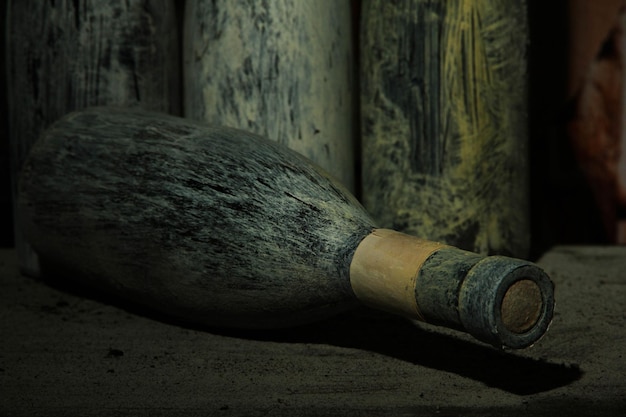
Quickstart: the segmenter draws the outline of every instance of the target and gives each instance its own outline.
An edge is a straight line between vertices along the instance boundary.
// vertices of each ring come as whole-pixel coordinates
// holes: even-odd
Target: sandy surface
[[[539,261],[556,283],[557,308],[555,319],[547,335],[530,349],[503,353],[457,332],[440,329],[363,309],[309,326],[272,332],[233,332],[185,327],[88,294],[19,276],[13,250],[0,250],[0,415],[59,415],[106,416],[121,415],[316,416],[320,415],[407,416],[490,416],[513,415],[536,416],[626,416],[626,247],[556,247]]]

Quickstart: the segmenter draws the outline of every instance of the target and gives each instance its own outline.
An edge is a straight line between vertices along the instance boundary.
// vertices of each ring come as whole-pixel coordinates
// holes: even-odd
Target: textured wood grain
[[[356,246],[373,228],[372,221],[357,201],[339,184],[329,180],[326,174],[286,147],[247,132],[207,125],[158,113],[97,108],[67,116],[53,126],[33,148],[22,175],[19,198],[21,219],[28,237],[44,260],[62,266],[68,276],[84,280],[87,285],[100,287],[157,310],[205,324],[251,327],[286,325],[313,320],[353,306],[356,302],[349,283],[349,265]]]
[[[262,135],[286,145],[311,159],[342,181],[349,190],[354,191],[353,110],[353,76],[350,1],[344,0],[251,2],[243,0],[189,0],[186,5],[186,17],[184,30],[185,80],[185,116],[212,123],[245,129]]]
[[[15,178],[31,145],[48,125],[70,111],[93,105],[111,104],[122,105],[139,105],[148,109],[174,113],[179,113],[179,68],[178,37],[174,2],[170,0],[116,0],[101,2],[78,0],[35,1],[9,0],[7,67],[13,173]],[[38,275],[37,259],[17,229],[16,238],[22,270],[31,275]]]
[[[527,31],[524,2],[513,3],[499,0],[459,1],[418,1],[392,2],[371,0],[363,3],[361,47],[362,67],[363,200],[366,207],[383,226],[482,253],[497,253],[523,257],[528,250],[527,180],[526,73]]]

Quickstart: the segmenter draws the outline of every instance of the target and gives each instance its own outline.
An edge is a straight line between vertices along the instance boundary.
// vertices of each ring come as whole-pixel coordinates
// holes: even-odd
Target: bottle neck
[[[355,251],[350,267],[350,283],[357,298],[366,305],[386,311],[422,321],[426,320],[419,306],[415,295],[416,281],[421,269],[428,258],[435,252],[447,246],[440,243],[421,239],[388,229],[376,229],[364,238]]]
[[[365,237],[355,251],[350,268],[350,282],[355,295],[361,302],[372,307],[411,318],[468,332],[478,339],[495,345],[518,348],[528,346],[536,341],[547,329],[553,314],[553,285],[549,278],[538,266],[523,260],[499,256],[484,256],[442,244],[414,237],[388,229],[376,229]]]

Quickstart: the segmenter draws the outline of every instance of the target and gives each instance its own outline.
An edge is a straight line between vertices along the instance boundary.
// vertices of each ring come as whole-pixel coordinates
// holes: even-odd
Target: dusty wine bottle
[[[71,113],[52,125],[33,146],[22,171],[19,187],[19,218],[26,233],[42,260],[61,265],[71,278],[164,313],[206,325],[262,328],[294,325],[323,318],[362,303],[412,318],[465,331],[479,339],[499,347],[525,348],[545,333],[553,313],[553,283],[539,267],[527,261],[499,256],[487,257],[390,230],[377,228],[370,216],[345,188],[306,158],[277,143],[254,134],[153,112],[99,107]]]

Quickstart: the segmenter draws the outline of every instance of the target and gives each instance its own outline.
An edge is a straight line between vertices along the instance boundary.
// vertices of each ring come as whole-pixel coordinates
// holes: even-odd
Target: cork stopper
[[[525,333],[535,326],[541,314],[543,303],[540,287],[532,279],[522,279],[512,284],[506,291],[502,300],[501,311],[502,322],[509,331],[519,334]]]

